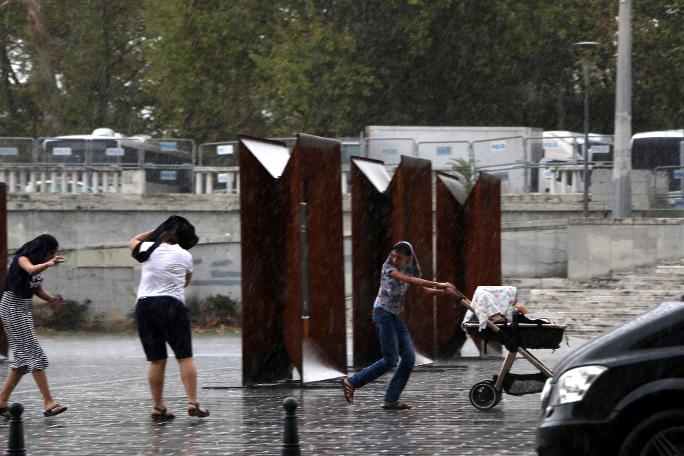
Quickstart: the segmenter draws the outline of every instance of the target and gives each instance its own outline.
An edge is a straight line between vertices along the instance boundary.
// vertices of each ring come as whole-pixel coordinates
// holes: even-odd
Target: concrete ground
[[[410,411],[387,411],[381,408],[383,394],[389,375],[356,391],[355,405],[347,406],[337,382],[324,382],[306,387],[290,386],[241,388],[241,344],[238,335],[197,336],[193,339],[199,373],[199,401],[211,410],[211,416],[205,419],[191,418],[184,413],[186,403],[175,361],[169,362],[166,395],[169,408],[178,415],[174,422],[159,424],[149,421],[151,406],[146,379],[146,362],[139,342],[134,335],[110,336],[76,335],[40,338],[51,364],[47,374],[55,397],[70,409],[59,417],[43,418],[41,401],[33,380],[25,377],[11,398],[26,406],[23,417],[27,452],[32,455],[227,455],[231,454],[276,455],[282,452],[283,416],[282,400],[291,395],[298,401],[299,435],[302,455],[380,454],[385,455],[534,455],[535,427],[540,414],[540,394],[516,397],[505,395],[500,404],[488,412],[480,412],[469,404],[468,391],[473,384],[498,372],[503,359],[494,355],[480,360],[471,342],[464,350],[465,357],[416,368],[402,397],[416,406]],[[571,340],[556,351],[538,350],[534,353],[551,368],[567,352],[583,341]],[[0,422],[0,451],[7,449],[8,422]],[[535,372],[534,368],[520,357],[514,366],[514,372]],[[9,364],[0,365],[0,376],[4,378]]]

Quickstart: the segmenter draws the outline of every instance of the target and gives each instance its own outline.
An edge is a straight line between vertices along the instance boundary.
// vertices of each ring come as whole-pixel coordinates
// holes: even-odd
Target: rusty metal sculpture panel
[[[389,177],[382,161],[353,157],[351,170],[352,190],[352,254],[354,365],[362,365],[375,361],[380,355],[376,331],[371,322],[372,306],[378,291],[381,266],[393,244],[401,240],[407,240],[412,243],[419,259],[424,277],[432,280],[432,221],[431,162],[426,160],[403,156],[393,178]],[[429,357],[434,356],[434,316],[431,297],[424,295],[418,290],[410,290],[406,297],[405,320],[411,332],[415,347],[419,354]]]
[[[290,158],[285,144],[240,136],[243,311],[243,384],[253,384],[289,379],[292,366],[296,367],[304,382],[340,376],[346,371],[346,346],[341,191],[340,142],[308,135],[300,135]]]
[[[239,144],[240,176],[241,258],[242,280],[242,344],[243,384],[248,385],[289,379],[292,365],[284,341],[282,323],[283,319],[284,255],[284,242],[283,235],[285,224],[283,213],[283,195],[279,179],[284,166],[277,161],[286,161],[289,155],[285,144],[242,136]],[[262,162],[261,158],[271,161]]]
[[[501,285],[502,278],[501,269],[501,186],[499,179],[492,175],[481,172],[466,202],[464,214],[466,226],[466,242],[464,248],[465,269],[464,273],[465,286],[462,291],[470,298],[478,285]]]
[[[469,194],[459,180],[448,174],[438,173],[436,187],[436,222],[437,226],[436,253],[437,276],[442,280],[450,281],[468,297],[472,297],[478,285],[501,285],[501,242],[500,181],[491,175],[482,172]],[[440,296],[437,300],[437,310],[436,341],[438,356],[447,356],[458,351],[465,338],[460,327],[466,308],[454,306],[453,299]]]
[[[454,176],[439,172],[436,179],[436,272],[439,280],[448,281],[454,284],[457,289],[465,291],[468,287],[463,272],[466,268],[463,247],[466,243],[466,229],[465,204],[467,196],[467,191],[463,184]],[[446,296],[438,296],[436,300],[436,321],[435,336],[437,357],[448,357],[459,351],[465,339],[465,333],[459,328],[466,311],[466,307],[454,305],[454,298]]]
[[[364,365],[376,360],[381,355],[376,331],[371,320],[372,308],[379,287],[381,267],[392,244],[391,233],[391,203],[390,194],[386,191],[391,180],[382,161],[356,157],[351,160],[351,177],[352,193],[351,197],[352,253],[353,357],[355,365]]]
[[[421,266],[423,278],[433,280],[432,181],[431,161],[402,155],[400,163],[392,180],[389,191],[392,199],[392,213],[391,236],[392,243],[404,240],[411,241]],[[424,293],[416,287],[410,287],[406,296],[406,304],[403,317],[410,331],[417,354],[431,358],[435,357],[433,297]]]
[[[282,182],[290,187],[286,219],[285,253],[291,261],[286,262],[285,306],[284,323],[286,342],[290,356],[305,382],[341,376],[346,372],[346,337],[341,182],[341,161],[340,142],[309,135],[299,134],[291,159]]]

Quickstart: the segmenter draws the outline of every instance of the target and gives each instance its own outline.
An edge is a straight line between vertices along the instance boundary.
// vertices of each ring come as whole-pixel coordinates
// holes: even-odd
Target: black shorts
[[[182,302],[170,296],[143,297],[136,302],[136,320],[138,332],[148,361],[162,360],[167,358],[166,342],[171,347],[177,359],[193,357],[192,350],[191,331],[188,310]]]

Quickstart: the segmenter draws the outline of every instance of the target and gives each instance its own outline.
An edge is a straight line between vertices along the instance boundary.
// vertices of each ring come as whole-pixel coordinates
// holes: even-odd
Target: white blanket
[[[474,314],[479,322],[480,331],[485,328],[487,319],[493,315],[500,314],[510,320],[512,317],[513,306],[516,298],[516,287],[510,286],[478,286],[474,294],[471,304],[475,312],[468,310],[464,318],[464,323],[471,320]]]

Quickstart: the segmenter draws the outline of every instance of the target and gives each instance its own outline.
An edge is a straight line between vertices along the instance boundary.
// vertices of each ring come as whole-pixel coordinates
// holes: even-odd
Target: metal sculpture
[[[468,288],[463,272],[466,268],[463,247],[466,243],[466,229],[465,204],[467,197],[467,190],[461,181],[450,174],[439,172],[436,177],[436,250],[435,255],[436,273],[440,280],[448,281],[454,284],[456,288],[465,292]],[[465,314],[466,307],[454,305],[453,298],[446,296],[437,296],[436,301],[436,317],[435,338],[437,357],[448,357],[459,352],[466,338],[465,332],[459,328]]]
[[[352,159],[351,173],[352,189],[352,252],[354,365],[368,364],[381,356],[376,333],[371,321],[372,305],[377,295],[381,266],[393,244],[400,240],[407,240],[412,243],[418,255],[424,277],[432,279],[432,220],[431,161],[403,156],[393,178],[389,176],[382,161],[356,157]],[[412,289],[407,295],[404,318],[411,332],[417,354],[429,357],[434,357],[434,315],[431,298]]]
[[[423,278],[433,280],[433,253],[432,170],[430,160],[403,156],[390,185],[390,192],[392,196],[392,214],[391,237],[393,243],[403,239],[412,243],[420,264]],[[410,287],[405,297],[406,303],[403,318],[410,331],[417,354],[434,360],[436,354],[434,340],[434,298],[424,293],[416,287]]]
[[[438,278],[451,282],[468,297],[472,297],[478,285],[501,285],[501,240],[500,181],[495,177],[486,173],[480,173],[479,177],[469,194],[462,182],[454,176],[444,173],[438,173],[436,183],[436,270]],[[457,353],[466,338],[460,327],[465,313],[465,306],[453,306],[453,299],[445,297],[437,297],[435,339],[438,356],[448,356]]]
[[[376,332],[371,319],[374,300],[377,295],[380,278],[381,267],[392,244],[390,232],[391,216],[391,198],[387,191],[391,179],[382,161],[356,157],[351,159],[351,184],[352,188],[351,201],[352,257],[352,293],[353,359],[355,365],[364,365],[376,360],[381,354]]]
[[[464,293],[471,298],[478,285],[502,285],[501,263],[501,181],[493,175],[481,172],[466,201],[464,214],[466,229],[466,240],[463,248],[464,264]]]
[[[346,372],[346,349],[341,191],[340,148],[339,141],[299,134],[291,157],[284,143],[245,136],[240,137],[241,232],[243,308],[243,384],[249,385],[290,379],[293,365],[305,382],[340,376]]]

